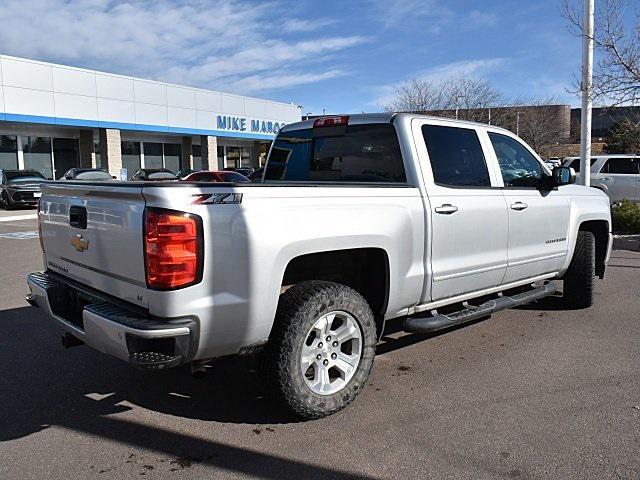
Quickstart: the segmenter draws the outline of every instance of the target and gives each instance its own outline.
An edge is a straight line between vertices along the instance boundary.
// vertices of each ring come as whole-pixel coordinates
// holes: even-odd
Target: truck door
[[[569,197],[562,194],[563,187],[553,190],[540,190],[542,177],[547,175],[540,160],[516,137],[507,134],[489,131],[488,135],[494,150],[504,186],[503,191],[509,218],[508,267],[503,283],[508,283],[556,271],[561,268],[567,253],[567,241],[570,213]]]
[[[435,120],[424,120],[414,119],[413,131],[429,201],[430,230],[431,250],[427,253],[432,273],[430,298],[435,301],[497,286],[501,283],[506,270],[508,231],[507,212],[501,190],[491,187],[497,174],[488,166],[477,129],[472,126],[456,126]]]

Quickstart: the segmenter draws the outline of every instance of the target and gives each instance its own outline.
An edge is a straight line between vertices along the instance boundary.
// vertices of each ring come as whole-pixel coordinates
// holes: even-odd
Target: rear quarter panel
[[[200,284],[172,292],[149,292],[149,308],[152,313],[163,316],[197,315],[200,320],[201,343],[195,358],[204,358],[237,353],[240,348],[268,339],[275,314],[284,272],[289,262],[295,257],[306,254],[334,250],[371,247],[384,249],[388,255],[390,267],[390,289],[387,316],[392,316],[417,302],[423,287],[424,229],[424,213],[419,189],[409,187],[356,187],[253,185],[245,187],[144,188],[144,193],[148,206],[168,208],[192,212],[202,217],[204,226],[205,260],[203,280]],[[192,205],[194,195],[206,191],[243,193],[242,203],[225,205]]]

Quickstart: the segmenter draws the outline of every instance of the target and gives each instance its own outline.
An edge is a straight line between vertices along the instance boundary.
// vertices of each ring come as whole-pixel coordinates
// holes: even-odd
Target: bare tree
[[[411,79],[395,90],[394,98],[389,104],[384,106],[385,111],[420,112],[438,110],[442,108],[443,102],[443,90],[441,85],[426,80],[418,79]]]
[[[551,147],[555,146],[564,139],[569,137],[569,125],[564,117],[565,111],[557,102],[556,98],[535,98],[533,99],[520,99],[513,102],[512,106],[508,108],[500,125],[511,130],[516,133],[532,147],[536,152],[545,157],[549,156]]]
[[[600,57],[594,68],[593,82],[594,90],[594,99],[616,106],[623,104],[632,103],[640,100],[640,16],[638,12],[637,0],[598,0],[595,21],[594,45]],[[572,33],[581,36],[585,34],[581,15],[576,6],[576,0],[563,0],[562,12]],[[635,19],[632,26],[625,25],[623,20],[625,11],[633,6]],[[579,81],[576,90],[580,90]]]
[[[457,113],[459,118],[480,121],[487,121],[489,108],[498,107],[503,104],[503,97],[500,91],[487,80],[461,75],[440,82],[418,79],[410,80],[396,90],[394,99],[383,108],[387,111],[426,112],[435,115],[447,117],[454,117]]]

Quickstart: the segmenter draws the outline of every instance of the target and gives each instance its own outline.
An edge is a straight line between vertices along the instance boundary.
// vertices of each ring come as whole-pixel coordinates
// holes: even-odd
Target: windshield
[[[47,179],[37,172],[5,172],[6,178],[9,183],[23,182],[35,182],[33,181],[39,182]]]
[[[151,180],[172,179],[177,179],[176,175],[170,172],[153,172],[148,174],[147,179]]]
[[[243,175],[236,172],[225,172],[222,174],[224,182],[235,182],[233,183],[242,182],[249,182],[250,180]]]
[[[108,172],[102,171],[83,171],[85,172],[80,172],[76,174],[75,178],[78,180],[99,180],[112,179],[112,176]]]

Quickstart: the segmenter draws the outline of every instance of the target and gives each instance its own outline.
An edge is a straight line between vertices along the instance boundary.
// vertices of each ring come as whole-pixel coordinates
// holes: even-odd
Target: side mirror
[[[561,166],[562,167],[555,167],[552,172],[553,182],[555,186],[560,186],[572,184],[576,182],[576,176],[575,172],[573,168]]]
[[[117,179],[117,177],[113,175],[112,174],[112,179]]]

